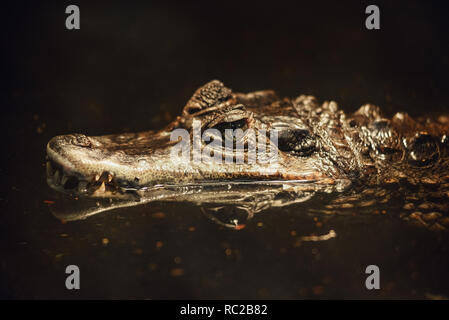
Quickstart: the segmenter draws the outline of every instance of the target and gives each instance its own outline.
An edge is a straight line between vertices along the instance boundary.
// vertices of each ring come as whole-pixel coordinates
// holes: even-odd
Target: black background
[[[375,1],[381,11],[381,30],[365,30],[365,8],[372,2],[360,1],[297,1],[293,4],[277,1],[267,2],[215,1],[190,3],[90,1],[11,1],[1,7],[1,59],[2,65],[0,94],[2,146],[0,231],[2,296],[10,298],[60,297],[59,290],[42,287],[56,262],[45,259],[54,240],[51,230],[63,228],[49,214],[42,202],[48,189],[44,176],[45,144],[54,135],[76,132],[92,135],[160,128],[177,115],[197,87],[212,79],[220,79],[229,87],[242,92],[263,89],[275,89],[280,95],[293,96],[305,93],[316,95],[320,101],[332,99],[350,113],[366,102],[377,104],[390,116],[397,111],[406,111],[414,116],[448,112],[449,84],[448,4],[444,1]],[[114,297],[145,296],[131,285],[119,292],[107,287],[108,278],[100,278],[104,289],[86,293],[83,297]],[[78,5],[81,12],[81,30],[65,29],[65,7],[70,4]],[[206,297],[186,290],[173,295],[176,285],[169,285],[157,297]],[[279,289],[267,297],[296,297]],[[343,297],[364,297],[358,290],[346,290]],[[232,297],[232,291],[213,292],[212,297]],[[236,297],[259,297],[249,289]],[[75,225],[73,233],[94,232]],[[80,256],[84,255],[74,241],[71,247]],[[328,297],[340,297],[337,289],[330,293]],[[400,290],[390,296],[409,296]]]
[[[81,12],[81,29],[69,31],[65,27],[65,8],[70,2],[12,2],[2,9],[2,40],[5,70],[2,94],[7,102],[3,104],[5,116],[17,126],[31,114],[38,113],[43,120],[48,119],[48,125],[64,132],[69,121],[74,129],[90,133],[103,133],[121,128],[146,129],[150,126],[162,126],[165,122],[152,119],[164,110],[175,116],[196,88],[211,79],[219,79],[235,90],[244,91],[273,88],[282,95],[295,96],[301,93],[315,94],[320,100],[335,99],[345,110],[353,111],[366,101],[380,105],[388,112],[405,110],[415,115],[447,108],[449,58],[448,54],[447,23],[448,6],[438,1],[378,2],[381,12],[381,30],[368,31],[365,27],[365,8],[371,2],[357,1],[311,1],[297,3],[228,1],[219,2],[171,3],[94,1],[78,2]]]

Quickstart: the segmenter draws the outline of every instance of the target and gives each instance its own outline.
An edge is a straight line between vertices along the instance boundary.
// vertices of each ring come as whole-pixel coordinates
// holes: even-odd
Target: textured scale
[[[242,208],[250,215],[273,206],[282,206],[305,201],[324,193],[339,193],[321,212],[326,213],[338,213],[355,207],[375,209],[394,200],[401,205],[401,219],[414,221],[431,229],[443,230],[449,227],[449,188],[448,149],[449,117],[441,116],[437,119],[413,119],[405,113],[400,112],[388,119],[378,106],[365,104],[352,114],[347,114],[333,101],[319,102],[314,96],[302,95],[295,98],[280,98],[271,90],[237,94],[215,79],[199,88],[186,104],[180,115],[163,130],[92,137],[76,134],[55,137],[47,145],[49,163],[47,167],[48,182],[55,189],[88,197],[102,197],[127,201],[91,209],[77,216],[84,216],[122,206],[128,206],[155,200],[190,201],[203,206],[224,205]],[[178,128],[186,129],[192,134],[193,120],[201,121],[202,129],[216,129],[220,134],[235,128],[279,131],[279,162],[275,164],[194,164],[188,161],[175,161],[170,158],[170,148],[175,144],[169,140],[171,131]],[[233,150],[222,147],[223,157]]]

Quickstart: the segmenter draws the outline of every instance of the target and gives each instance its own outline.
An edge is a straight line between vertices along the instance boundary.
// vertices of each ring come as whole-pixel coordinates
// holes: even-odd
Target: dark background
[[[55,135],[76,132],[92,135],[160,128],[176,116],[197,87],[212,79],[219,79],[236,91],[274,89],[281,95],[314,94],[321,100],[333,99],[347,112],[353,111],[366,102],[377,104],[390,116],[397,111],[407,111],[413,116],[447,113],[449,93],[448,4],[443,1],[297,1],[294,5],[281,2],[214,1],[189,3],[86,1],[12,1],[1,6],[1,82],[0,95],[2,142],[0,237],[0,296],[7,298],[143,298],[195,298],[424,297],[426,293],[448,293],[447,277],[441,278],[447,265],[447,247],[430,249],[425,244],[434,244],[432,236],[407,229],[398,244],[425,237],[425,241],[398,254],[387,234],[398,230],[383,223],[373,229],[365,221],[357,222],[353,233],[337,245],[322,244],[330,260],[320,262],[311,256],[311,248],[291,249],[289,237],[292,221],[299,218],[292,212],[284,212],[285,216],[265,214],[267,230],[261,231],[254,226],[240,233],[222,229],[199,217],[196,207],[154,205],[143,209],[120,210],[84,221],[63,225],[52,216],[43,201],[53,194],[44,181],[45,144]],[[391,289],[376,294],[362,291],[363,267],[374,254],[392,269],[388,277]],[[86,269],[81,293],[67,292],[63,286],[65,265],[76,262]],[[365,7],[371,3],[378,4],[381,14],[381,30],[365,30]],[[65,7],[70,4],[79,5],[81,13],[81,30],[66,30]],[[364,247],[359,243],[369,229],[374,234],[381,229],[385,237]],[[182,254],[184,277],[170,277],[174,257]],[[402,277],[398,262],[411,273],[428,273],[414,284]],[[168,245],[165,252],[155,251],[154,243],[161,240]],[[150,215],[162,209],[167,218],[161,222]],[[230,258],[222,253],[229,246],[235,255]],[[199,231],[193,235],[185,229],[191,224]],[[104,236],[112,241],[106,248],[100,244]],[[322,294],[313,289],[318,285],[328,288]],[[337,268],[331,272],[322,268],[326,264]],[[334,274],[334,282],[326,280],[329,273]]]

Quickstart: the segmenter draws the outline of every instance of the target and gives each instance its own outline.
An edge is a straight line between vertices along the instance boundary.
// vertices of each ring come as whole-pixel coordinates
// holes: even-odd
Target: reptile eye
[[[247,123],[246,118],[244,118],[239,120],[231,122],[223,122],[216,125],[212,128],[217,129],[221,133],[224,138],[226,134],[226,129],[236,130],[237,129],[242,129],[244,132],[247,128]]]
[[[415,138],[409,150],[409,162],[416,166],[423,167],[431,165],[438,160],[439,156],[439,150],[438,146],[436,142],[430,135],[426,134],[421,134]]]
[[[285,129],[278,132],[278,146],[279,150],[292,153],[296,155],[303,156],[307,156],[311,154],[315,151],[316,147],[316,142],[314,138],[308,130],[300,129]]]

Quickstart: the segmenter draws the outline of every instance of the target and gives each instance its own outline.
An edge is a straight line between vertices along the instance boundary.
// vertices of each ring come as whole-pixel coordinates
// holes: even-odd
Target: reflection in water
[[[58,193],[56,203],[50,207],[54,216],[63,221],[81,220],[100,213],[120,208],[131,207],[157,201],[168,202],[188,202],[200,207],[203,214],[211,220],[220,225],[238,230],[243,229],[256,213],[272,208],[283,207],[306,202],[314,202],[307,205],[308,211],[317,214],[330,215],[365,214],[385,214],[408,221],[435,231],[445,231],[449,225],[449,220],[447,216],[448,204],[445,200],[446,192],[430,192],[425,184],[412,188],[407,184],[386,184],[368,187],[364,186],[354,186],[347,180],[339,180],[333,185],[324,185],[299,181],[246,181],[206,183],[179,185],[160,185],[150,188],[130,190],[122,198],[86,197],[79,197],[68,194]]]
[[[323,185],[298,181],[276,181],[208,183],[183,185],[171,185],[159,186],[137,190],[128,190],[126,197],[118,199],[114,198],[75,197],[67,194],[60,194],[58,200],[51,208],[54,215],[60,220],[71,221],[83,219],[103,212],[121,208],[145,204],[153,201],[190,202],[202,207],[203,212],[214,221],[224,226],[238,229],[247,220],[252,218],[254,214],[272,207],[282,207],[309,200],[317,193],[330,193],[336,191],[342,191],[348,184],[347,180],[342,180],[334,185]]]

